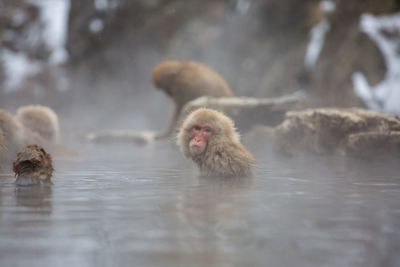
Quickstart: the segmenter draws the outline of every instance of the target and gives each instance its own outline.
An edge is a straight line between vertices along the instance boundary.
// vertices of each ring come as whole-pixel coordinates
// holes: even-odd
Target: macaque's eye
[[[207,127],[203,130],[207,133],[211,133],[212,131],[212,129]]]
[[[193,127],[194,130],[199,131],[201,130],[201,127],[196,125],[196,126]]]

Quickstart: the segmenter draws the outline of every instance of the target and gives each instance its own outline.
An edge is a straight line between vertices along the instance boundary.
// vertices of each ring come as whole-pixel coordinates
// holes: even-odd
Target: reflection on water
[[[11,174],[4,169],[0,176],[0,266],[250,266],[400,266],[400,189],[400,160],[369,161],[341,158],[289,158],[255,151],[259,163],[256,176],[251,179],[231,179],[217,180],[197,177],[195,167],[183,158],[172,143],[160,143],[142,147],[81,147],[86,152],[84,161],[64,163],[55,161],[56,173],[51,187],[35,188],[15,188]]]

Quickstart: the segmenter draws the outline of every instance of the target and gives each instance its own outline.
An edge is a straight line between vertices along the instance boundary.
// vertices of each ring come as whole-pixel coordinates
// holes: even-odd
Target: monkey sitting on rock
[[[177,127],[178,119],[184,105],[188,102],[202,96],[225,97],[231,97],[233,94],[228,84],[218,73],[201,63],[193,61],[164,61],[157,65],[153,70],[152,75],[152,79],[155,86],[167,94],[174,103],[174,110],[167,130],[156,134],[155,138],[159,139],[169,137],[173,134]]]
[[[155,87],[164,92],[174,103],[174,109],[170,121],[166,130],[159,132],[143,132],[119,130],[112,130],[95,133],[89,133],[86,138],[93,142],[113,142],[117,141],[128,142],[132,142],[138,144],[145,144],[151,142],[156,139],[164,139],[172,137],[177,129],[183,106],[187,103],[201,96],[224,97],[232,97],[233,94],[228,84],[218,73],[201,63],[193,61],[165,61],[158,64],[152,71],[152,81]]]
[[[238,133],[235,130],[233,121],[228,117],[222,113],[214,110],[204,108],[200,108],[189,114],[183,122],[177,137],[177,143],[186,158],[192,159],[197,165],[202,176],[236,177],[247,176],[251,176],[253,172],[255,161],[253,156],[240,142]]]

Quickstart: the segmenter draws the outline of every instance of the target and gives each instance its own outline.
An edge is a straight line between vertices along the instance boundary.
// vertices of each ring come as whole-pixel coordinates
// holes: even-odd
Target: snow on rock
[[[400,37],[400,13],[394,13],[396,14],[381,16],[374,16],[370,14],[363,14],[361,17],[360,26],[360,30],[368,35],[376,44],[380,50],[384,59],[387,69],[384,80],[381,81],[373,86],[369,85],[364,75],[360,72],[354,73],[352,78],[355,91],[370,109],[400,115],[400,55],[399,51]]]

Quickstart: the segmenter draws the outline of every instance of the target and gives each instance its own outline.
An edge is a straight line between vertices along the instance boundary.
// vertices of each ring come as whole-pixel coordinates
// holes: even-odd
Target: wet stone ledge
[[[274,129],[274,140],[277,146],[283,151],[291,155],[295,155],[309,152],[322,155],[325,154],[334,154],[355,156],[359,157],[388,156],[400,156],[400,120],[398,117],[358,108],[321,108],[319,109],[308,109],[300,111],[291,111],[287,113],[284,121]]]
[[[298,110],[306,107],[305,98],[299,94],[295,94],[272,98],[262,98],[240,97],[225,97],[219,98],[204,96],[187,103],[184,107],[180,117],[180,121],[195,109],[203,107],[217,110],[223,112],[235,121],[235,126],[242,132],[248,131],[257,125],[274,126],[279,125],[284,120],[286,112],[292,110]]]

